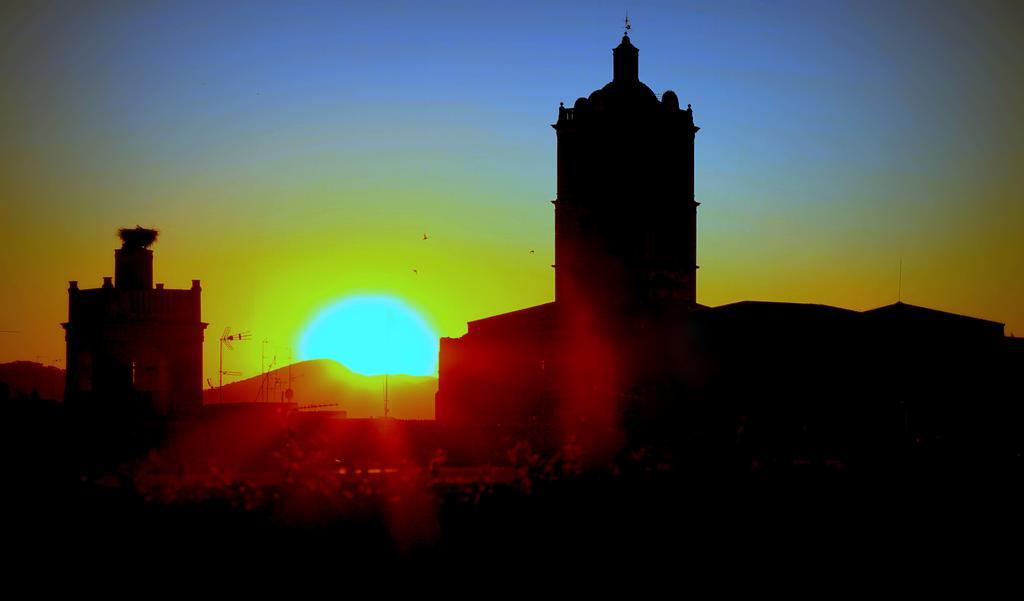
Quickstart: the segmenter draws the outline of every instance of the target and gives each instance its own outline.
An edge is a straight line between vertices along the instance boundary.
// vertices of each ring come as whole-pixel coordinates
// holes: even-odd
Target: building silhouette
[[[557,197],[555,203],[555,299],[567,306],[586,306],[603,315],[645,317],[672,304],[692,305],[696,298],[696,203],[694,199],[694,138],[697,130],[690,107],[681,111],[676,93],[667,90],[660,100],[638,77],[638,51],[626,35],[614,50],[613,80],[604,87],[576,100],[572,108],[559,107],[557,124]]]
[[[1021,373],[1021,343],[1004,335],[1003,324],[901,303],[861,312],[823,305],[748,301],[710,308],[696,303],[696,201],[694,197],[694,126],[692,108],[680,109],[677,94],[666,90],[659,99],[638,77],[638,51],[626,35],[613,51],[614,75],[610,84],[558,111],[557,197],[555,201],[555,302],[469,322],[465,336],[441,339],[436,416],[441,423],[457,427],[497,428],[550,443],[567,432],[620,428],[626,437],[670,438],[688,448],[687,455],[744,461],[749,464],[886,465],[926,447],[966,461],[979,455],[1009,457],[1020,450],[1020,403],[1011,400],[1014,374]]]
[[[555,302],[470,323],[466,337],[441,340],[437,419],[458,423],[478,423],[482,420],[521,423],[548,421],[556,409],[568,409],[563,418],[612,419],[612,404],[627,391],[656,385],[656,374],[666,371],[654,365],[668,356],[675,329],[696,306],[696,201],[694,197],[694,141],[697,130],[690,105],[681,110],[676,93],[667,90],[659,97],[639,79],[639,52],[626,34],[613,52],[613,79],[604,87],[576,100],[571,109],[560,104],[555,129],[557,137],[557,197],[553,202],[555,209]]]
[[[115,250],[115,276],[103,278],[102,288],[80,289],[77,281],[71,281],[68,289],[69,307],[68,321],[64,324],[67,351],[65,399],[68,407],[82,412],[112,410],[124,415],[165,416],[195,413],[202,406],[202,345],[206,323],[201,321],[201,289],[199,280],[193,280],[190,289],[166,289],[162,283],[153,284],[153,252],[150,247],[156,241],[157,231],[140,228],[119,230],[122,247]]]

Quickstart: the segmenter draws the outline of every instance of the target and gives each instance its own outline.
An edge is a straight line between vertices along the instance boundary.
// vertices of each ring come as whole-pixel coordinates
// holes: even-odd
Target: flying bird
[[[415,274],[413,275],[418,275],[418,270],[416,269],[412,269],[412,272]]]
[[[535,254],[535,250],[530,249],[529,254]]]
[[[422,240],[426,240],[428,239],[428,235],[425,233],[424,232]]]

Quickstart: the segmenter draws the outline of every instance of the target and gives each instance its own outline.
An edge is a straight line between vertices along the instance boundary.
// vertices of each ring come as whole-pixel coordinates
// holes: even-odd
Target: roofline
[[[548,301],[550,302],[540,304],[525,308],[519,309],[474,320],[467,322],[467,326],[509,316],[529,312],[540,308],[554,305],[556,301]]]
[[[942,314],[952,317],[984,322],[1005,327],[1006,323],[993,320],[936,309],[902,302],[897,300],[897,302],[862,311],[862,313],[867,314],[874,313],[882,310],[902,307]]]
[[[706,308],[712,310],[741,306],[760,305],[778,305],[800,307],[816,307],[851,313],[860,313],[862,312],[851,309],[818,303],[806,303],[782,301],[744,300]]]

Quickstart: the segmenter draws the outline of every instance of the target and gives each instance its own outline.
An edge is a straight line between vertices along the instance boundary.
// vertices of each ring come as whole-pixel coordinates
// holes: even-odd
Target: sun
[[[334,359],[354,372],[365,375],[401,374],[418,376],[437,375],[439,340],[437,335],[419,313],[397,298],[381,295],[349,296],[329,306],[314,317],[306,327],[299,340],[299,354],[302,359]]]

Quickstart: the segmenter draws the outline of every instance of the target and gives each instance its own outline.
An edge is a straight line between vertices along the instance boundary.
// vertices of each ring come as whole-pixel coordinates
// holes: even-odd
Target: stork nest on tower
[[[159,233],[157,229],[144,228],[140,226],[136,226],[136,228],[122,228],[118,230],[118,234],[123,244],[123,247],[130,248],[147,248],[153,244],[157,239]]]

